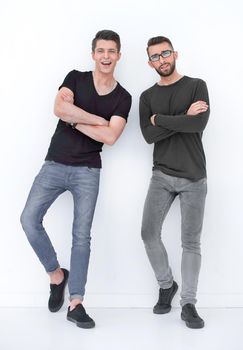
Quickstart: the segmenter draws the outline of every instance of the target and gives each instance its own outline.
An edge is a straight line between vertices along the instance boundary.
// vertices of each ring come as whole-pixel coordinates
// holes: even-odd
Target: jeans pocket
[[[54,161],[50,160],[45,160],[44,165],[53,165],[58,164]]]
[[[92,173],[97,174],[101,173],[100,172],[100,168],[88,167],[87,166],[87,170]]]

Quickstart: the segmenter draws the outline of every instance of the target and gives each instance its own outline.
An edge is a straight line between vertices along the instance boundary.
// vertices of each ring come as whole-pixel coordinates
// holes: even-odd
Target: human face
[[[176,60],[178,55],[177,52],[173,51],[169,44],[166,42],[155,45],[151,46],[150,46],[148,50],[149,57],[153,56],[154,55],[160,55],[159,60],[154,62],[150,60],[148,62],[151,67],[154,68],[161,77],[166,77],[170,76],[174,73],[176,66]],[[166,52],[164,51],[168,50],[172,51],[170,55],[168,57],[164,57],[162,56],[162,52]]]
[[[112,73],[113,73],[117,62],[120,58],[121,54],[118,52],[116,43],[114,41],[110,40],[98,40],[96,44],[96,46],[94,52],[92,52],[92,57],[95,62],[96,68],[99,72],[107,74]]]

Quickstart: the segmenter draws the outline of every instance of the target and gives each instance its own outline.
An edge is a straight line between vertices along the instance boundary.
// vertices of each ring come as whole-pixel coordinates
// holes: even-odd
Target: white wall
[[[211,101],[211,117],[204,135],[204,144],[207,157],[208,173],[208,193],[202,242],[203,261],[200,278],[198,297],[200,306],[243,306],[243,289],[242,268],[243,264],[242,205],[242,178],[243,173],[242,158],[243,141],[242,88],[242,5],[240,0],[203,1],[185,0],[143,2],[127,0],[117,2],[113,0],[87,2],[75,0],[22,0],[1,1],[0,26],[1,63],[0,67],[1,131],[1,222],[0,265],[0,306],[16,305],[39,306],[45,305],[49,289],[47,276],[28,243],[18,220],[32,182],[42,163],[57,121],[53,114],[53,101],[59,86],[67,72],[73,69],[92,70],[93,64],[90,55],[90,44],[96,32],[101,29],[113,29],[120,34],[122,42],[122,58],[117,68],[116,77],[133,95],[133,103],[128,124],[117,144],[112,147],[105,146],[103,152],[103,166],[99,198],[92,230],[92,250],[87,288],[86,304],[90,306],[151,306],[157,297],[158,288],[140,238],[140,228],[143,205],[151,174],[152,160],[152,146],[145,143],[139,130],[138,115],[138,102],[140,93],[158,80],[158,76],[148,67],[145,49],[148,38],[159,35],[164,35],[170,38],[179,52],[178,71],[183,74],[202,78],[207,82]],[[45,225],[56,248],[61,264],[68,267],[70,255],[72,211],[72,198],[67,192],[55,202],[46,216]],[[176,200],[165,222],[163,233],[175,278],[180,284],[180,221],[179,204]],[[178,295],[174,305],[180,302]]]

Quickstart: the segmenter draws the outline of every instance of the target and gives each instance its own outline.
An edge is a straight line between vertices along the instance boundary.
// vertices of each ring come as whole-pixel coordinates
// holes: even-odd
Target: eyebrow
[[[97,47],[96,50],[104,50],[113,51],[117,51],[117,49],[115,48],[110,48],[106,49],[101,47]]]
[[[155,55],[160,54],[163,52],[168,51],[174,51],[171,49],[163,49],[165,50],[161,50],[160,52],[152,54],[151,56]]]

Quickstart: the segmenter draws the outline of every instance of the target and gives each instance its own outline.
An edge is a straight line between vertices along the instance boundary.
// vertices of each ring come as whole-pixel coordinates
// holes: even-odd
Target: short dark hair
[[[94,52],[96,47],[97,41],[100,40],[111,40],[115,42],[116,43],[118,52],[120,52],[121,45],[120,40],[120,39],[119,35],[115,32],[111,30],[101,30],[96,33],[95,37],[92,41],[92,52]]]
[[[171,42],[167,37],[161,36],[156,36],[158,37],[153,37],[148,40],[147,47],[147,52],[149,56],[148,50],[150,46],[156,45],[161,43],[166,42],[171,46],[172,50],[174,50],[173,46]]]

